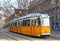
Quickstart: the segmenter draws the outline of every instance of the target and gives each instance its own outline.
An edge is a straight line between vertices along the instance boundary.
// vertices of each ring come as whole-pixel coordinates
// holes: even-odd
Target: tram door
[[[32,36],[40,36],[40,18],[36,17],[37,18],[32,18],[31,21],[30,26],[31,24],[32,33],[31,31]]]

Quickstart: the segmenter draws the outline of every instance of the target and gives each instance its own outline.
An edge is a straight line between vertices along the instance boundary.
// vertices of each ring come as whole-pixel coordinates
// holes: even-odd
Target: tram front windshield
[[[41,19],[41,26],[50,26],[49,16],[47,17],[43,17],[39,18]]]

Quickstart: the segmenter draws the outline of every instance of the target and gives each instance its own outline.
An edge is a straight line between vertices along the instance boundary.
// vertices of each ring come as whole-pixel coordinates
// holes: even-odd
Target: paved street
[[[51,36],[56,37],[60,37],[60,30],[54,30],[51,32]]]
[[[23,41],[27,40],[25,41],[35,41],[39,40],[44,41],[42,40],[46,41],[45,40],[47,41],[50,40],[48,41],[52,40],[50,41],[54,40],[55,41],[55,40],[59,41],[60,39],[60,37],[52,37],[52,35],[48,37],[40,38],[27,36],[15,33],[10,32],[6,29],[2,29],[1,31],[0,29],[0,39],[11,40],[18,41],[22,40],[21,41],[25,40]]]
[[[14,39],[13,39],[4,33],[0,31],[0,41],[8,41],[6,40],[14,41]]]

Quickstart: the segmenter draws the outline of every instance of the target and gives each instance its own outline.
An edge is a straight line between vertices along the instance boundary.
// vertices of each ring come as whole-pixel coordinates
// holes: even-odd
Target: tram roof
[[[42,15],[47,16],[48,16],[48,14],[44,14],[36,13],[33,13],[29,14],[25,16],[18,18],[21,19],[33,17],[37,17]]]
[[[42,16],[40,15],[48,16],[48,14],[44,14],[38,13],[32,13],[27,15],[26,15],[13,20],[12,21],[18,20],[18,19],[22,19],[34,17]],[[11,21],[10,21],[10,22],[11,22]]]

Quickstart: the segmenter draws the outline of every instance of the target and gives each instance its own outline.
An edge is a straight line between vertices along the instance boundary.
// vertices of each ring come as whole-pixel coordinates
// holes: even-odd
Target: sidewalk
[[[55,37],[59,37],[60,39],[60,30],[52,30],[51,35],[51,36]]]

